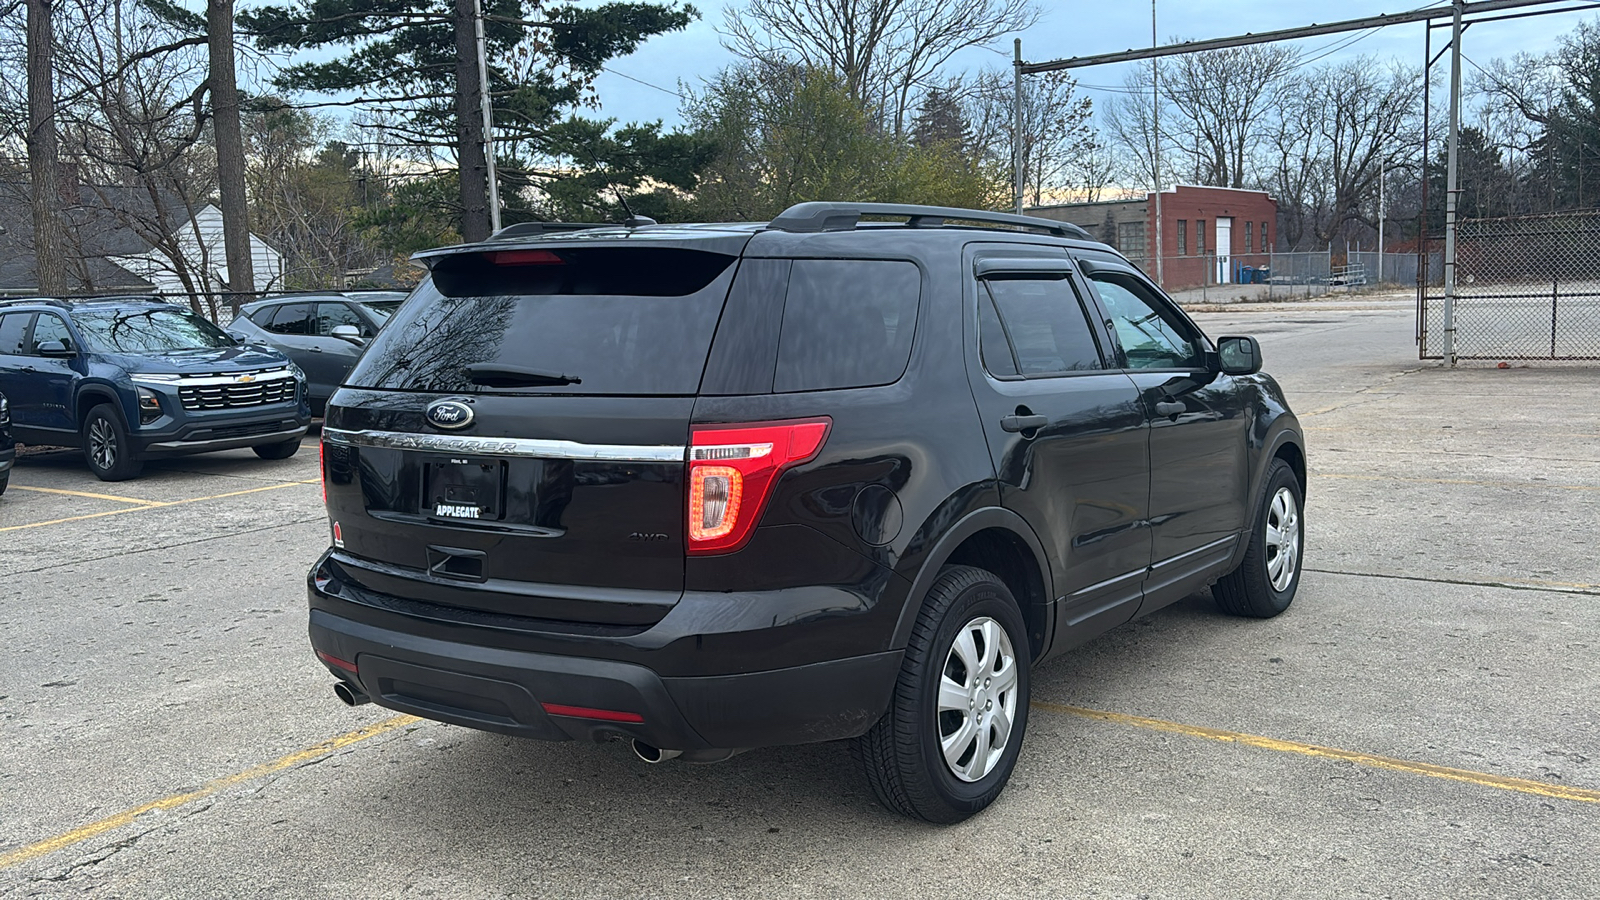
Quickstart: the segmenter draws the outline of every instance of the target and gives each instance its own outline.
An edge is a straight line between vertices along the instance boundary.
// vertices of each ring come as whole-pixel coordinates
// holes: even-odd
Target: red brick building
[[[1153,278],[1161,269],[1166,290],[1180,290],[1205,284],[1239,283],[1244,277],[1243,269],[1269,266],[1269,256],[1276,233],[1277,202],[1264,191],[1181,185],[1161,193],[1162,245],[1163,266],[1158,267],[1154,258],[1156,251],[1154,194],[1138,200],[1040,206],[1025,210],[1029,214],[1077,224],[1139,264]]]

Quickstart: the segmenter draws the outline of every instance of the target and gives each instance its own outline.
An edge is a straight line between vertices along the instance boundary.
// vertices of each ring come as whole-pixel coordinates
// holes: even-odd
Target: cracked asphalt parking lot
[[[1410,302],[1341,298],[1286,306],[1239,306],[1196,315],[1211,334],[1255,333],[1308,431],[1307,569],[1295,607],[1275,621],[1243,621],[1218,615],[1204,593],[1108,635],[1037,672],[1028,738],[1011,787],[989,812],[942,829],[901,820],[876,806],[842,743],[760,750],[716,766],[644,765],[620,745],[536,744],[337,703],[305,640],[304,571],[327,542],[312,445],[290,460],[264,463],[244,450],[152,464],[142,480],[102,485],[69,453],[26,456],[0,509],[0,897],[930,897],[1600,897],[1600,551],[1600,368],[1444,368],[1415,361]]]

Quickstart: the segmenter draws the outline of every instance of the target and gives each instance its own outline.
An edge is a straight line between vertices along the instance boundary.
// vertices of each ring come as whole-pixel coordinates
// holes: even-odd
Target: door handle
[[[312,346],[308,348],[311,352],[321,353],[324,350],[319,346]]]
[[[1159,401],[1154,404],[1155,413],[1159,416],[1164,416],[1175,417],[1182,414],[1187,411],[1187,407],[1184,403],[1176,401]]]
[[[1001,418],[1000,423],[1003,430],[1007,432],[1014,433],[1036,430],[1049,424],[1048,416],[1041,415],[1010,415]]]

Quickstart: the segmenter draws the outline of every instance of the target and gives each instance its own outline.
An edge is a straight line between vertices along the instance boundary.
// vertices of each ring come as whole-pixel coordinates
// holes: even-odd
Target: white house
[[[173,236],[189,271],[200,274],[208,283],[196,287],[205,290],[224,290],[229,283],[221,213],[214,205],[208,204],[197,212],[193,223],[184,223]],[[156,292],[184,293],[186,289],[169,258],[159,250],[153,248],[140,253],[107,257],[110,261],[151,284]],[[283,256],[257,235],[250,234],[254,288],[262,293],[282,286]]]

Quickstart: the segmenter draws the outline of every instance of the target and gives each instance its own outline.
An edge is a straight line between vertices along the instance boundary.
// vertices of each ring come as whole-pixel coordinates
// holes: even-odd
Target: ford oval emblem
[[[429,405],[425,412],[425,417],[429,424],[439,429],[456,430],[469,426],[474,418],[474,412],[469,404],[456,400],[439,400]]]

